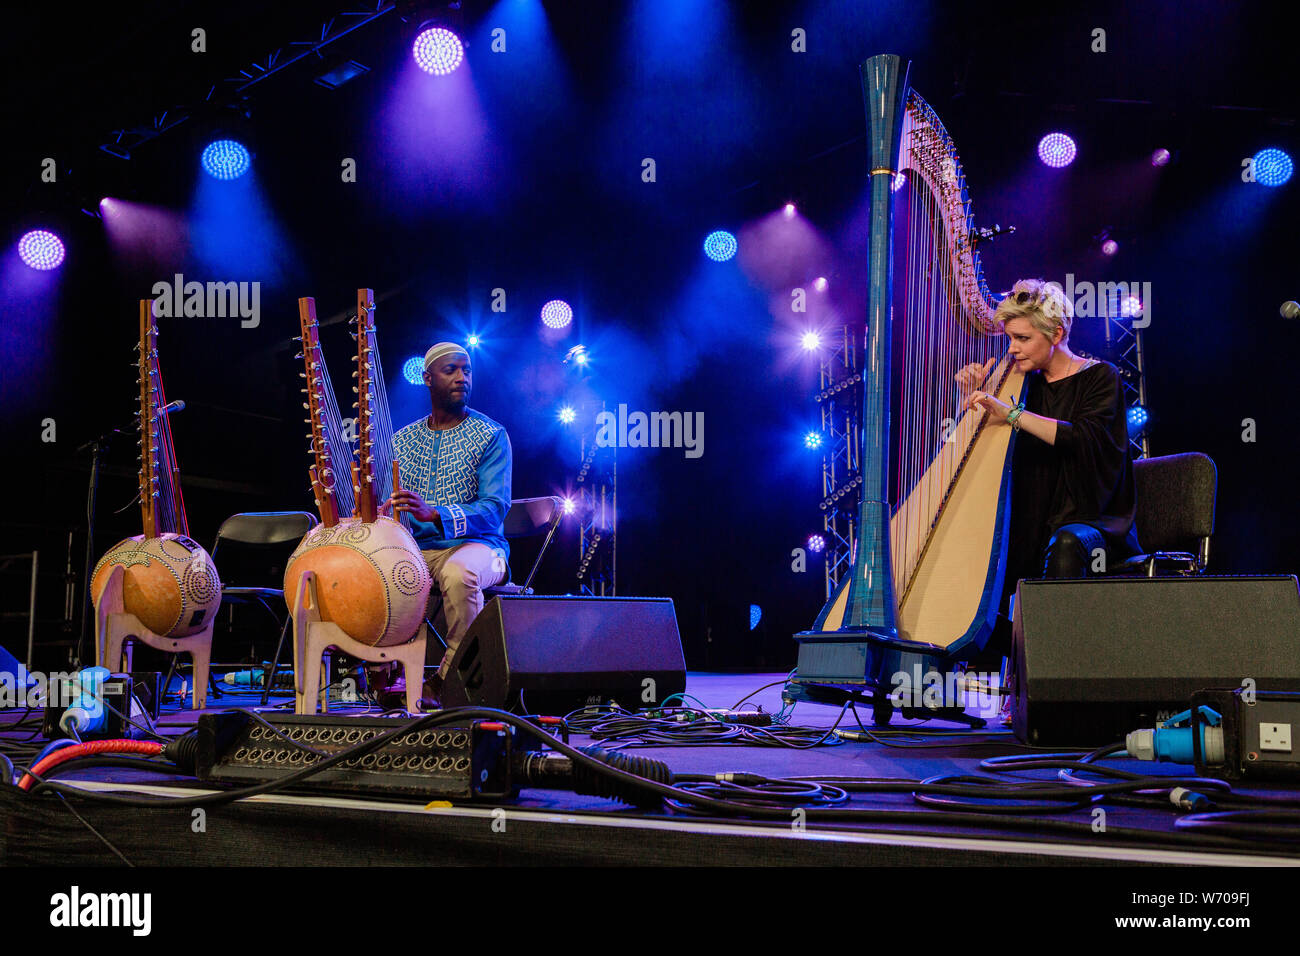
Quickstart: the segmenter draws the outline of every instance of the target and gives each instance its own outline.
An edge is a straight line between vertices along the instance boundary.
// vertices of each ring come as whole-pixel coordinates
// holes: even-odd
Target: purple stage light
[[[906,173],[901,171],[895,175],[892,185],[892,191],[896,192],[903,188],[906,182]]]
[[[796,207],[794,203],[788,203],[784,205],[783,213],[786,219],[790,219],[794,217],[796,213]]]
[[[1163,148],[1159,148],[1152,153],[1151,160],[1151,164],[1156,167],[1162,167],[1168,165],[1171,159],[1171,154],[1169,150]]]
[[[1141,315],[1143,311],[1143,306],[1141,301],[1137,296],[1129,295],[1120,300],[1120,316],[1130,318]]]
[[[1077,152],[1076,144],[1068,135],[1058,132],[1046,134],[1038,144],[1038,156],[1045,165],[1054,168],[1060,168],[1068,165],[1075,159]]]
[[[549,301],[543,305],[540,314],[541,319],[546,326],[557,329],[567,327],[573,319],[573,310],[567,302],[558,299]]]
[[[1101,251],[1108,256],[1114,256],[1118,250],[1119,244],[1113,239],[1106,239],[1101,246]]]
[[[828,285],[828,281],[826,277],[822,276],[814,280],[813,284],[816,291],[825,291]]]
[[[807,540],[807,546],[810,551],[814,553],[819,553],[823,551],[825,547],[825,540],[823,536],[819,534],[811,534]]]
[[[251,156],[247,148],[237,141],[226,139],[220,139],[212,142],[204,149],[201,155],[202,168],[211,176],[220,180],[233,180],[245,174],[251,167]]]
[[[458,68],[464,58],[463,46],[460,39],[453,31],[440,27],[431,27],[420,32],[413,44],[412,53],[419,67],[427,73],[440,76],[449,74]]]
[[[813,351],[821,347],[820,335],[814,331],[806,331],[801,338],[801,343],[803,348],[808,351]]]
[[[31,230],[22,236],[18,245],[19,257],[30,268],[42,271],[52,270],[61,265],[65,257],[65,248],[60,238],[49,230]]]
[[[573,514],[575,510],[575,502],[570,498],[563,498],[563,512],[566,514]]]

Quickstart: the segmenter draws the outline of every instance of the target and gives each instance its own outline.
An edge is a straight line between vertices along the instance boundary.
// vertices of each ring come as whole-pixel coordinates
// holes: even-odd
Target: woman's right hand
[[[988,376],[997,361],[997,357],[992,357],[982,366],[976,363],[972,363],[965,366],[956,373],[955,377],[964,398],[968,397]]]

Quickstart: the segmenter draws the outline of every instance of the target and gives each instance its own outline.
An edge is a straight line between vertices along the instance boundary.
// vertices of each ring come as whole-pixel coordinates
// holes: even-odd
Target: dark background
[[[1034,13],[916,3],[464,2],[467,60],[451,86],[477,105],[440,101],[423,117],[404,93],[436,80],[413,71],[408,46],[423,15],[408,4],[375,19],[326,50],[371,69],[336,91],[312,83],[325,64],[311,56],[232,98],[228,78],[294,41],[318,38],[322,23],[350,8],[334,3],[139,3],[6,11],[5,52],[3,403],[5,459],[0,553],[41,550],[40,640],[60,639],[66,559],[81,571],[88,458],[77,446],[132,419],[137,300],[178,271],[189,279],[261,281],[261,326],[242,330],[237,319],[161,319],[159,347],[168,396],[189,404],[172,422],[193,535],[209,547],[222,518],[244,510],[312,509],[294,355],[298,296],[316,297],[326,352],[342,396],[350,342],[337,322],[361,285],[373,288],[395,428],[427,411],[427,393],[402,382],[401,363],[440,339],[482,334],[472,405],[506,425],[513,441],[515,497],[572,492],[577,447],[554,413],[562,402],[592,395],[636,409],[705,412],[705,455],[690,461],[678,450],[619,450],[618,593],[673,597],[691,667],[792,667],[792,632],[809,627],[824,598],[821,560],[794,574],[790,552],[819,527],[820,460],[802,449],[801,433],[816,423],[816,364],[796,347],[807,318],[788,314],[788,289],[824,273],[832,282],[820,320],[861,323],[865,267],[866,157],[858,62],[881,51],[913,58],[912,84],[941,115],[961,152],[978,222],[1017,225],[983,257],[990,287],[1001,291],[1023,276],[1152,282],[1152,321],[1145,338],[1153,454],[1202,450],[1218,463],[1219,495],[1212,572],[1295,572],[1294,407],[1300,325],[1277,316],[1280,302],[1300,296],[1296,251],[1297,178],[1276,190],[1241,182],[1241,160],[1270,145],[1298,155],[1294,58],[1278,7],[1179,2],[1102,5]],[[251,211],[222,227],[220,256],[202,246],[196,216],[212,193],[196,157],[216,129],[238,129],[255,152],[253,173],[236,182]],[[106,195],[163,208],[160,222],[192,226],[189,242],[127,248],[109,243],[103,222],[77,211]],[[100,483],[96,552],[138,530],[133,437],[111,446]],[[745,229],[792,199],[819,243],[776,266],[745,262]],[[11,251],[23,231],[43,222],[63,234],[69,260],[36,283]],[[118,128],[145,123],[182,104],[196,115],[119,160],[96,148]],[[537,581],[539,593],[576,591],[577,539],[568,521]],[[1072,167],[1050,171],[1035,159],[1036,141],[1054,128],[1070,132],[1081,152]],[[539,336],[538,308],[554,296],[574,304],[575,326],[558,341]],[[719,227],[741,234],[741,259],[715,266],[699,253],[702,236]],[[559,361],[579,341],[592,348],[593,369],[582,381]],[[27,580],[4,575],[3,611],[26,607]],[[25,631],[9,617],[0,639],[22,656]],[[1115,258],[1101,257],[1095,236],[1106,228],[1122,243]],[[1176,162],[1158,171],[1148,161],[1157,146],[1174,150]],[[56,157],[59,182],[40,182],[40,161]],[[1096,332],[1080,319],[1071,342],[1085,349]],[[340,182],[342,157],[357,159],[358,182]],[[507,53],[492,54],[490,30],[507,29]],[[490,312],[491,289],[506,288],[508,311]],[[192,28],[206,29],[207,53],[190,52]],[[642,158],[656,158],[657,183],[641,182]],[[807,53],[791,52],[792,29],[807,31]],[[1106,53],[1091,52],[1093,29],[1106,30]],[[57,441],[41,442],[44,419],[56,420]],[[764,608],[759,628],[748,631],[749,604]],[[523,544],[513,565],[520,575],[534,552]],[[1241,440],[1245,418],[1256,422],[1257,441]]]

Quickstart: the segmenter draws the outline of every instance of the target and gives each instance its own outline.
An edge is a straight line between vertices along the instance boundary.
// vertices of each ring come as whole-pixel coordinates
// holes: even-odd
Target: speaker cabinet
[[[508,596],[494,597],[473,622],[451,660],[441,699],[443,706],[481,705],[529,713],[563,714],[585,705],[588,701],[613,699],[629,710],[650,706],[685,690],[685,666],[681,641],[671,598]]]
[[[1238,687],[1250,679],[1258,690],[1300,690],[1300,590],[1295,576],[1223,576],[1213,577],[1030,579],[1019,581],[1013,614],[1013,657],[1016,677],[1013,725],[1017,738],[1031,745],[1094,747],[1122,739],[1128,731],[1150,726],[1189,707],[1191,695],[1200,690]]]

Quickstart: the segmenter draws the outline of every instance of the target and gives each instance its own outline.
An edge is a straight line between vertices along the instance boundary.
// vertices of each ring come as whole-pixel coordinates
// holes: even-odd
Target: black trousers
[[[1101,532],[1089,525],[1074,522],[1056,529],[1042,553],[1038,578],[1084,577],[1099,572],[1110,565],[1111,553]],[[1013,571],[1009,571],[1004,586],[998,618],[993,634],[985,648],[974,660],[986,669],[995,669],[1001,658],[1010,654],[1012,625],[1010,613],[1010,602],[1015,593],[1019,578],[1012,579]]]

